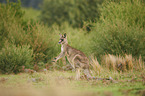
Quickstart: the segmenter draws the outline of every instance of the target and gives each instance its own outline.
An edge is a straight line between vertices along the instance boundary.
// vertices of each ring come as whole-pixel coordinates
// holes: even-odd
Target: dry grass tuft
[[[107,56],[107,53],[104,57],[103,55],[102,62],[102,66],[108,69],[108,70],[121,71],[123,72],[128,71],[133,71],[134,69],[137,70],[144,69],[144,63],[142,59],[141,60],[141,56],[140,55],[139,59],[136,59],[131,56],[133,55],[127,55],[127,53],[124,57],[119,55],[120,56],[116,56],[109,54]]]
[[[91,66],[95,72],[96,74],[97,72],[98,76],[103,69],[99,63],[96,57],[92,56],[91,55],[91,60],[90,64]]]

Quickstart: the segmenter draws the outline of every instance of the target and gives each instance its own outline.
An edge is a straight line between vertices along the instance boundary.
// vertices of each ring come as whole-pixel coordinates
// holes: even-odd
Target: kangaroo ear
[[[66,38],[66,33],[64,33],[64,38]]]

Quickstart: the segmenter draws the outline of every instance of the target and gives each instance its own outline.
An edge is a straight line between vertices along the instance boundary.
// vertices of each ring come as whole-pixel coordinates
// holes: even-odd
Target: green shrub
[[[93,41],[94,41],[92,49],[94,54],[98,57],[107,53],[115,55],[133,54],[132,55],[138,58],[141,54],[143,58],[145,55],[145,50],[144,52],[145,46],[145,25],[145,10],[144,3],[143,5],[140,1],[132,0],[126,0],[128,1],[123,1],[119,3],[112,2],[108,2],[104,3],[102,8],[101,9],[101,14],[100,21],[96,24],[95,25],[95,31],[91,34],[94,36]]]
[[[21,70],[23,65],[24,66],[27,68],[31,68],[32,66],[32,64],[31,64],[33,60],[32,54],[33,56],[33,50],[29,49],[31,47],[26,45],[21,47],[22,46],[18,46],[16,47],[15,45],[9,44],[11,45],[8,45],[3,48],[2,49],[0,52],[0,73],[16,73],[20,72],[20,68]]]
[[[42,8],[41,19],[44,23],[46,23],[50,26],[54,24],[62,25],[62,23],[66,22],[72,26],[75,27],[81,27],[83,26],[83,22],[86,21],[91,21],[95,22],[96,20],[96,18],[98,18],[100,14],[99,13],[98,9],[98,5],[102,3],[104,1],[102,0],[90,0],[92,1],[88,0],[44,0],[44,1],[41,7]]]
[[[125,23],[127,27],[128,26],[132,26],[136,27],[143,28],[145,27],[145,13],[144,15],[145,11],[145,6],[144,8],[145,4],[140,0],[120,0],[119,3],[111,2],[107,1],[102,4],[102,8],[100,8],[101,14],[100,21],[105,23],[106,24],[107,22],[113,25],[114,25],[119,22],[123,23],[121,24]]]
[[[3,48],[5,41],[7,41],[10,43],[12,43],[17,46],[30,45],[30,49],[33,49],[33,53],[35,65],[36,64],[39,62],[46,62],[51,59],[51,56],[52,58],[54,53],[54,56],[56,52],[54,52],[55,50],[55,46],[53,42],[52,43],[52,38],[51,38],[53,34],[52,35],[51,29],[49,29],[43,25],[31,19],[32,20],[27,20],[23,19],[24,12],[22,11],[20,6],[20,2],[18,3],[14,3],[8,2],[5,4],[0,4],[0,49]]]
[[[21,9],[21,5],[20,7],[21,3],[20,2],[16,3],[10,2],[5,3],[7,4],[1,4],[0,2],[0,49],[2,48],[4,44],[7,37],[8,37],[10,27],[9,29],[10,26],[11,28],[11,24],[15,24],[17,22],[21,22],[22,20],[23,15],[24,13]]]

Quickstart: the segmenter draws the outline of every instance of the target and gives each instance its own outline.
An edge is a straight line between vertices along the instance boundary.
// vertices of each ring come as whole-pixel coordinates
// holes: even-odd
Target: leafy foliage
[[[96,28],[97,30],[93,35],[95,34],[94,41],[93,49],[97,57],[106,53],[117,55],[121,54],[122,55],[126,53],[127,54],[131,54],[134,56],[139,57],[139,55],[145,56],[145,50],[144,52],[145,46],[145,27],[144,29],[145,21],[145,14],[142,13],[145,13],[145,9],[144,4],[139,1],[133,0],[135,1],[131,2],[128,0],[128,2],[125,2],[123,1],[119,3],[111,2],[106,2],[104,3],[102,8],[101,9],[101,15],[99,23],[96,24]]]
[[[1,49],[4,44],[5,39],[8,37],[9,31],[11,24],[13,24],[17,22],[21,22],[23,15],[24,14],[22,10],[21,9],[20,4],[22,3],[18,2],[20,3],[15,3],[9,2],[6,4],[1,4],[0,2],[0,47]]]
[[[92,1],[88,0],[44,0],[44,1],[41,7],[42,7],[42,11],[41,20],[45,23],[46,23],[50,26],[56,23],[56,24],[61,25],[65,22],[67,22],[74,27],[81,27],[83,26],[83,22],[86,21],[91,21],[95,22],[96,20],[99,16],[100,15],[98,10],[98,6],[101,2],[102,4],[102,0],[90,0]]]
[[[23,67],[21,66],[25,66],[27,68],[33,67],[32,66],[31,62],[32,64],[33,59],[32,54],[33,56],[33,50],[29,49],[30,47],[31,46],[26,46],[26,45],[21,47],[21,46],[16,47],[15,45],[9,44],[11,45],[7,44],[6,45],[3,49],[2,47],[2,50],[0,52],[0,59],[1,57],[0,62],[0,73],[17,73],[21,71],[19,70]]]
[[[22,3],[20,4],[24,7],[32,7],[38,9],[40,9],[39,5],[41,4],[43,0],[9,0],[11,2],[17,2],[21,1]],[[4,0],[0,0],[1,3],[7,3],[8,0]]]
[[[67,33],[68,39],[68,43],[73,47],[78,49],[82,51],[89,57],[90,54],[94,54],[97,58],[96,60],[100,61],[99,57],[105,54],[117,55],[121,56],[125,54],[131,54],[133,58],[136,57],[143,57],[144,61],[145,51],[144,53],[145,45],[145,18],[145,9],[143,1],[129,0],[109,0],[104,1],[98,0],[91,0],[93,1],[85,0],[44,0],[42,7],[42,11],[41,20],[49,24],[50,27],[48,27],[39,22],[37,22],[33,19],[29,20],[24,14],[24,13],[21,9],[21,3],[13,3],[9,2],[5,4],[0,4],[0,49],[1,53],[4,52],[13,52],[14,49],[19,50],[29,50],[33,51],[32,53],[34,64],[39,67],[44,67],[47,62],[48,67],[52,58],[59,54],[60,50],[60,45],[57,44],[59,37],[59,33]],[[90,28],[92,26],[89,33],[83,29],[87,27]],[[4,70],[2,73],[13,72],[10,70]],[[32,13],[30,9],[29,12],[25,9],[28,14]],[[29,45],[29,48],[23,48],[27,45]],[[20,51],[19,51],[19,54],[26,54]],[[6,47],[7,41],[10,46]],[[16,57],[14,53],[11,57]],[[73,28],[75,27],[84,27],[82,28]],[[12,60],[13,62],[13,58],[11,58],[9,62]],[[102,4],[101,7],[97,5]],[[25,14],[28,16],[35,16]],[[6,49],[8,51],[2,51]],[[15,66],[11,67],[14,69]],[[19,72],[17,70],[15,73]],[[60,66],[64,64],[60,64]]]
[[[52,48],[53,44],[49,38],[51,35],[46,27],[39,23],[31,19],[32,20],[25,20],[23,19],[24,13],[21,9],[20,4],[21,6],[20,2],[18,3],[7,2],[7,4],[0,4],[0,12],[1,10],[0,17],[0,40],[0,48],[3,48],[5,41],[9,41],[8,42],[13,44],[17,46],[30,45],[30,48],[33,49],[34,62],[37,64],[39,62],[44,61],[42,62],[47,62],[49,58],[49,61],[53,56],[52,52],[56,49]]]

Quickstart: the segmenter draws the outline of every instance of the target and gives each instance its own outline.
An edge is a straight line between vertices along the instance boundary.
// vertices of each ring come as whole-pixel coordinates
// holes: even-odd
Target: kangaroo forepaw
[[[55,57],[53,61],[50,62],[56,62],[57,57],[56,59]]]

